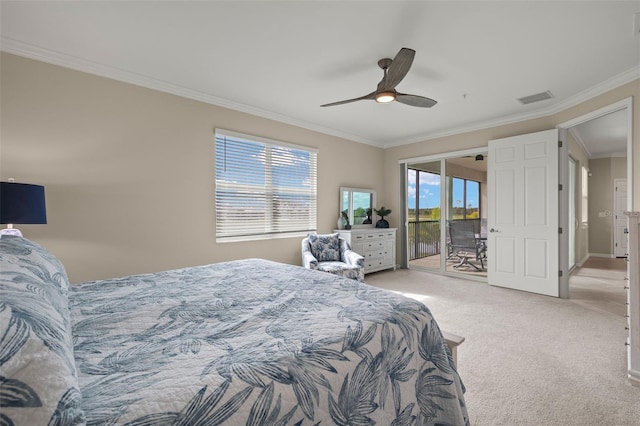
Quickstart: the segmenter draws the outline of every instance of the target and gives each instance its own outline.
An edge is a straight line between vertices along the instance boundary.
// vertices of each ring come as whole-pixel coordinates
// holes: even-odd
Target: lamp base
[[[15,228],[8,228],[0,230],[0,238],[5,235],[9,235],[14,236],[21,237],[23,236],[20,230]]]

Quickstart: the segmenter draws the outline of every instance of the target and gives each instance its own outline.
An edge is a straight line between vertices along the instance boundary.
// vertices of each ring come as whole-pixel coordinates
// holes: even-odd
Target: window
[[[436,220],[440,218],[440,174],[434,171],[430,172],[408,168],[408,209],[409,221],[417,221],[431,219]],[[480,217],[480,182],[462,178],[450,177],[448,181],[451,188],[451,193],[448,217],[455,220],[460,219],[476,219]],[[439,169],[435,165],[428,165],[433,169]]]
[[[432,172],[408,168],[408,217],[410,222],[417,222],[425,220],[434,220],[436,221],[440,219],[440,189],[441,187],[440,176],[437,172],[431,171]],[[429,164],[430,167],[439,170],[439,164]]]
[[[588,224],[588,172],[587,168],[583,166],[581,170],[582,179],[581,180],[581,220],[582,224]]]
[[[217,129],[215,147],[216,187],[215,191],[216,211],[216,242],[262,239],[303,235],[316,230],[317,208],[317,151],[312,149],[228,131]]]
[[[476,181],[453,177],[452,182],[451,219],[475,219],[479,218],[480,208],[480,183]]]

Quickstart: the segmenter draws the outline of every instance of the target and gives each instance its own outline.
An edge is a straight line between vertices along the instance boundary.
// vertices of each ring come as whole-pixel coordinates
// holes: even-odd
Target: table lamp
[[[37,185],[17,183],[11,181],[9,182],[0,182],[0,224],[7,224],[7,228],[0,230],[0,236],[7,235],[22,236],[21,231],[13,227],[14,224],[47,224],[44,186]]]

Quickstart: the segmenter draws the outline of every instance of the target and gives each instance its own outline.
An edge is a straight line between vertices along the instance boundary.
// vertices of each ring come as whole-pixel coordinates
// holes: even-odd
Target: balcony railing
[[[409,226],[408,230],[409,236],[410,254],[410,260],[417,259],[440,254],[441,250],[440,227],[440,220],[421,220],[417,221],[409,222]],[[473,221],[476,233],[480,233],[481,219],[457,219],[462,220]]]

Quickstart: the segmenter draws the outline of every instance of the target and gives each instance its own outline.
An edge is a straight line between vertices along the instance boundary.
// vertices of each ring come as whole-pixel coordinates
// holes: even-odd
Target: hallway
[[[575,269],[569,280],[569,300],[587,308],[623,317],[626,313],[626,307],[627,297],[625,288],[626,266],[626,261],[622,258],[610,258],[590,257],[582,266]]]

